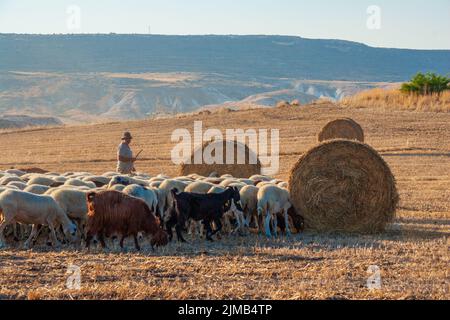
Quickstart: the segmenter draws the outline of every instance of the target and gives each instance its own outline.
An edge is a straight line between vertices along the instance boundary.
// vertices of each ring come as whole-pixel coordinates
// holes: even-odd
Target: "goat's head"
[[[230,194],[230,200],[232,200],[239,211],[243,211],[243,209],[241,205],[241,201],[239,189],[236,187],[228,187],[227,190],[229,190]]]

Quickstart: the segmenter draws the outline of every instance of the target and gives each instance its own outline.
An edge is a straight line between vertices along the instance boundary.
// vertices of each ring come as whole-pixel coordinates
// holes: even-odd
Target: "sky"
[[[308,38],[339,39],[360,42],[377,47],[425,49],[450,49],[450,0],[263,0],[96,0],[0,0],[0,33],[38,33],[42,34],[63,33],[100,33],[179,34],[241,34],[290,35]]]

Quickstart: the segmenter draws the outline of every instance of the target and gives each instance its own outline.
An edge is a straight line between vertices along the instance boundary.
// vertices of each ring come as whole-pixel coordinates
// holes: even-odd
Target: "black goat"
[[[186,242],[182,235],[182,230],[185,226],[189,218],[195,221],[201,221],[205,227],[207,240],[213,241],[212,236],[222,229],[221,219],[224,213],[229,210],[233,201],[237,209],[242,211],[239,190],[236,188],[229,187],[224,192],[216,194],[199,194],[182,192],[178,194],[176,188],[171,191],[173,198],[173,207],[170,213],[166,216],[165,220],[166,230],[169,235],[169,239],[172,239],[172,229],[175,225],[178,240],[182,242]],[[212,231],[211,223],[213,222],[217,225],[217,230]]]

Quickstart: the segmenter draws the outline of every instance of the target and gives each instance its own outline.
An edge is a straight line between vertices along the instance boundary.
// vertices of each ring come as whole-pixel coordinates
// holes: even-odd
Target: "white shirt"
[[[117,168],[117,172],[121,173],[122,174],[128,174],[132,173],[132,172],[134,165],[131,161],[129,162],[123,162],[119,160],[118,161]],[[128,144],[122,142],[119,146],[118,148],[117,155],[123,157],[130,158],[130,160],[133,156],[133,154]]]

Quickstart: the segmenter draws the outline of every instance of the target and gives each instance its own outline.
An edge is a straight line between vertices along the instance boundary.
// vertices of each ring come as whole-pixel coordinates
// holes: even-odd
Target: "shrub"
[[[423,95],[428,95],[436,93],[441,93],[446,90],[450,89],[449,85],[450,81],[450,78],[443,76],[438,75],[434,73],[428,73],[424,74],[422,73],[418,73],[413,77],[411,81],[402,85],[401,91],[407,93],[413,93]]]

